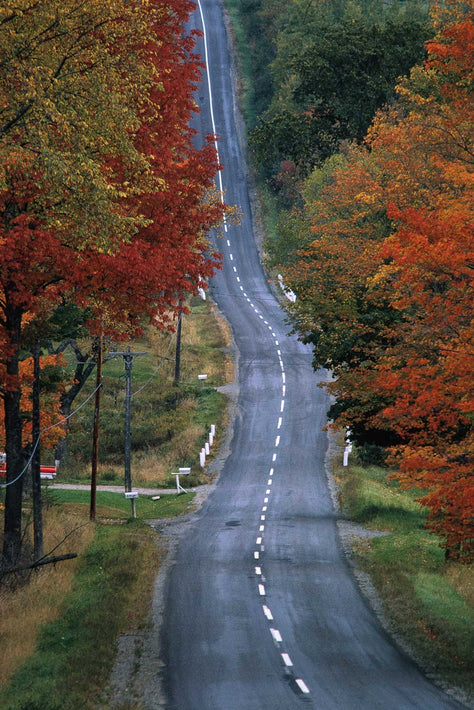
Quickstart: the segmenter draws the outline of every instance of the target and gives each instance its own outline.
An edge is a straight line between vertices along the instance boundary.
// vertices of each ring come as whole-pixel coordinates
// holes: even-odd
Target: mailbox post
[[[125,491],[125,498],[131,500],[132,516],[134,518],[136,518],[136,508],[135,501],[138,497],[139,495],[138,491],[135,491],[131,490],[133,491]]]
[[[180,492],[186,493],[187,492],[181,485],[179,480],[179,476],[182,475],[186,475],[190,474],[191,470],[191,468],[187,467],[182,467],[181,469],[180,467],[178,472],[173,474],[176,476],[176,481],[177,493],[179,496]]]

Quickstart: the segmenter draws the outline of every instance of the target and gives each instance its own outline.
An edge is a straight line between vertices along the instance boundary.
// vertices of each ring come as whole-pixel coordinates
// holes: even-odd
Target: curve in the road
[[[232,449],[216,488],[197,516],[189,533],[182,538],[168,582],[164,634],[169,709],[178,710],[292,710],[303,703],[318,710],[452,710],[461,706],[432,685],[390,641],[360,595],[338,543],[335,518],[324,474],[325,435],[321,431],[325,418],[326,396],[317,388],[309,348],[286,336],[284,318],[270,291],[257,256],[250,216],[245,213],[241,227],[224,223],[223,271],[213,279],[213,294],[231,324],[240,354],[239,416],[235,426]],[[208,94],[201,99],[215,135],[217,115],[221,130],[221,153],[226,165],[229,200],[250,209],[233,117],[234,104],[220,0],[198,0]],[[213,13],[213,41],[209,43],[205,12]],[[224,200],[223,179],[219,172],[219,186]]]
[[[254,569],[259,597],[265,598],[265,576],[263,567],[265,523],[268,509],[271,502],[271,488],[275,471],[284,413],[286,390],[286,375],[279,342],[271,324],[265,319],[246,292],[240,278],[237,264],[234,260],[231,241],[226,238],[227,258],[232,262],[232,267],[237,285],[250,308],[270,331],[276,351],[281,372],[281,381],[282,390],[279,414],[276,427],[277,432],[268,475],[267,486],[263,499],[257,535],[253,555],[255,563]],[[287,674],[293,678],[297,690],[304,694],[309,694],[309,688],[303,679],[294,676],[293,663],[280,632],[276,626],[274,617],[268,605],[263,602],[262,607],[263,614],[269,623],[268,629],[272,639],[279,650],[282,661]],[[214,115],[212,83],[209,68],[209,58],[206,25],[201,1],[197,0],[203,31],[203,37],[204,53],[212,129],[214,136],[216,136],[216,127]],[[218,172],[221,201],[224,202],[224,194],[222,172]],[[214,142],[218,165],[220,160],[217,138]],[[227,219],[224,215],[224,231],[228,233]]]

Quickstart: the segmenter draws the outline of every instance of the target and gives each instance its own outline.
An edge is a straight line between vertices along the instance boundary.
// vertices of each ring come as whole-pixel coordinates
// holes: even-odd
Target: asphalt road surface
[[[326,710],[382,709],[387,710],[437,710],[462,707],[432,684],[392,642],[360,594],[340,547],[335,518],[324,470],[326,394],[316,384],[326,376],[312,371],[310,349],[289,336],[284,314],[272,295],[258,259],[253,233],[245,164],[236,134],[234,89],[231,75],[228,39],[220,0],[203,0],[193,16],[193,26],[205,31],[206,42],[198,45],[210,71],[199,90],[201,132],[216,132],[220,137],[218,149],[224,168],[222,179],[227,204],[238,204],[244,212],[240,226],[227,226],[219,246],[224,256],[224,270],[213,279],[212,294],[231,325],[239,354],[239,400],[231,450],[217,485],[181,542],[168,580],[163,639],[167,667],[165,676],[169,710],[291,710],[304,707]]]

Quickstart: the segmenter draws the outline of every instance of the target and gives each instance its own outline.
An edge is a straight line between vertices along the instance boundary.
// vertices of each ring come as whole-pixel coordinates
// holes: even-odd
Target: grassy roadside
[[[155,501],[152,496],[141,495],[135,500],[136,516],[138,520],[149,520],[176,516],[184,513],[192,507],[192,502],[195,494],[191,492],[179,495],[165,494]],[[130,501],[126,500],[123,493],[104,491],[97,491],[97,517],[115,520],[125,520],[130,518],[131,510]],[[82,513],[86,516],[89,510],[90,494],[88,490],[64,490],[56,489],[48,493],[51,500],[64,509]]]
[[[446,563],[437,538],[424,529],[425,513],[416,500],[417,492],[401,490],[396,482],[387,480],[390,471],[376,466],[363,466],[352,463],[346,468],[334,464],[334,476],[339,486],[341,506],[347,518],[371,529],[387,531],[385,536],[354,540],[352,547],[356,565],[369,574],[383,603],[386,616],[391,626],[406,642],[427,669],[451,685],[457,686],[474,699],[474,568],[452,562]]]
[[[159,562],[156,534],[141,521],[129,521],[124,525],[96,525],[92,542],[84,550],[70,588],[60,603],[57,617],[50,620],[41,627],[34,651],[12,676],[8,685],[1,690],[0,707],[5,710],[74,710],[97,707],[115,658],[115,638],[120,632],[130,628],[137,629],[146,625],[150,607],[152,586]],[[61,573],[58,566],[58,571],[41,572],[42,576]]]
[[[143,494],[136,500],[137,520],[130,520],[130,502],[120,493],[97,491],[97,523],[89,523],[89,491],[49,490],[44,495],[45,551],[56,549],[55,554],[78,553],[78,558],[42,568],[16,586],[0,585],[0,639],[2,647],[2,662],[0,666],[0,710],[77,710],[107,706],[103,696],[115,658],[117,636],[124,631],[133,633],[148,628],[154,583],[162,558],[159,535],[143,521],[180,515],[192,509],[194,494],[167,495],[155,500]],[[186,478],[185,487],[209,479],[197,466],[201,442],[211,423],[217,424],[217,437],[212,450],[218,451],[219,438],[225,432],[227,401],[215,388],[232,380],[233,370],[229,354],[230,334],[211,303],[194,300],[191,314],[183,317],[182,367],[179,391],[173,386],[173,367],[160,368],[156,377],[156,358],[136,358],[133,372],[134,390],[143,387],[133,404],[132,440],[143,426],[167,431],[164,441],[146,440],[147,445],[135,447],[132,454],[132,477],[134,486],[175,485],[175,479],[169,479],[169,472],[182,465],[191,465],[194,473]],[[116,371],[108,371],[102,410],[101,482],[123,484],[123,428],[117,421],[122,414],[123,363],[115,363]],[[77,480],[84,483],[89,480],[90,413],[84,408],[76,419],[70,435],[79,437],[72,445],[73,463],[58,475],[58,481]],[[150,333],[143,342],[131,344],[133,349],[164,355],[171,336]],[[118,451],[109,443],[115,427],[118,431]],[[209,374],[204,388],[197,379],[197,373]],[[25,521],[31,513],[25,502]]]
[[[218,317],[215,306],[210,302],[195,298],[190,301],[190,313],[184,315],[182,320],[181,373],[179,387],[173,385],[176,342],[175,336],[149,329],[145,337],[131,345],[131,350],[147,354],[134,359],[132,374],[131,426],[132,432],[132,480],[134,486],[167,487],[176,483],[170,474],[180,466],[189,466],[192,470],[186,481],[190,486],[208,481],[199,466],[199,452],[208,436],[210,425],[218,423],[214,451],[219,445],[219,439],[225,428],[227,399],[215,389],[232,380],[232,363],[228,352],[231,337],[227,325]],[[123,485],[123,437],[125,398],[124,364],[121,356],[109,360],[104,364],[100,419],[98,483]],[[90,467],[94,408],[92,402],[70,420],[67,457],[62,461],[57,481],[85,483],[90,479]],[[81,394],[81,402],[95,387],[94,378],[90,378]],[[204,386],[198,379],[198,374],[208,374]]]
[[[251,0],[247,1],[237,0],[225,0],[224,5],[230,19],[231,34],[238,67],[237,88],[242,110],[244,114],[247,130],[254,128],[260,114],[267,108],[272,96],[272,78],[269,67],[269,62],[273,53],[273,48],[266,35],[266,20],[261,14],[260,3]]]

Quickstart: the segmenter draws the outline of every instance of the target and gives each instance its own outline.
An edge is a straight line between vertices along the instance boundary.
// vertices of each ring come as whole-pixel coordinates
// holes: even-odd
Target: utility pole
[[[33,446],[36,446],[31,463],[32,485],[33,517],[34,557],[34,562],[38,561],[44,555],[43,542],[43,531],[42,512],[40,462],[40,373],[41,369],[40,360],[40,347],[38,342],[34,346],[33,359],[34,371],[32,397],[32,436]]]
[[[178,317],[177,329],[176,344],[175,370],[174,375],[174,384],[178,386],[180,379],[180,365],[181,343],[181,335],[182,317],[182,313],[180,310]]]
[[[126,378],[125,416],[124,435],[124,457],[125,479],[125,491],[130,493],[132,489],[131,470],[131,376],[134,357],[148,354],[145,352],[131,352],[129,345],[124,352],[115,352],[114,355],[121,355],[124,359]],[[132,514],[135,518],[135,500],[131,497],[132,507]]]
[[[90,521],[95,520],[96,514],[96,496],[97,484],[98,452],[99,423],[100,405],[100,397],[102,386],[102,373],[103,351],[103,338],[101,332],[98,345],[96,369],[96,386],[93,431],[91,471],[91,485],[90,508]]]

